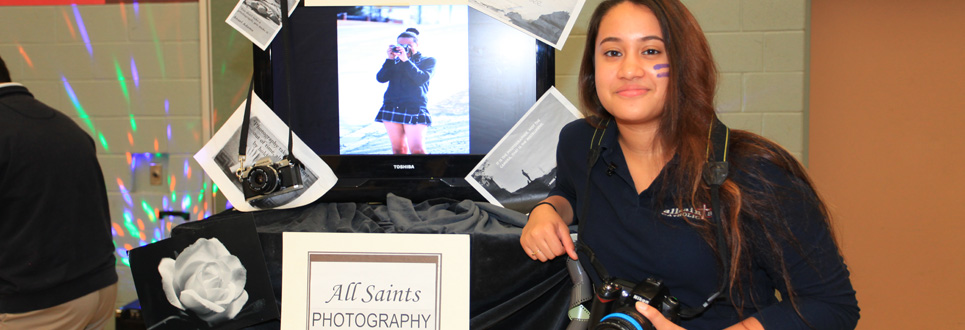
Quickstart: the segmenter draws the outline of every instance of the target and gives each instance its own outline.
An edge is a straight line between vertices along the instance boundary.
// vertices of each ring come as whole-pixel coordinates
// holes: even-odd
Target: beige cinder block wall
[[[777,142],[801,160],[806,160],[806,61],[806,36],[808,0],[682,0],[697,18],[707,36],[720,72],[717,100],[717,107],[722,119],[728,126],[761,134]],[[556,53],[556,86],[573,104],[578,104],[577,77],[589,18],[600,0],[588,0],[564,48]]]

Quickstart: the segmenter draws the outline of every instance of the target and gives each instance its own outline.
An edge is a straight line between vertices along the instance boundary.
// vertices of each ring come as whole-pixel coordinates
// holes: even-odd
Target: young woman
[[[581,261],[596,286],[602,282],[584,254],[576,252],[567,225],[584,221],[580,240],[590,247],[609,275],[637,284],[649,278],[660,279],[683,306],[698,307],[725,282],[727,290],[702,313],[674,324],[646,304],[638,303],[636,309],[658,329],[853,329],[860,314],[847,270],[830,226],[830,216],[801,165],[781,147],[762,137],[745,131],[731,130],[728,157],[731,171],[720,192],[722,229],[715,225],[710,214],[711,194],[701,175],[708,156],[708,133],[715,116],[713,104],[717,73],[707,41],[692,14],[677,0],[604,0],[591,17],[579,79],[582,109],[587,119],[569,123],[561,132],[557,154],[557,183],[550,196],[532,210],[520,240],[523,250],[534,260],[545,261],[565,254]],[[589,152],[594,145],[600,151],[597,160],[588,166]],[[718,249],[717,230],[722,230],[726,252]],[[727,267],[722,266],[721,251],[727,260]]]
[[[375,120],[385,125],[394,154],[425,154],[424,138],[427,129],[431,124],[431,118],[427,108],[427,95],[429,83],[436,63],[435,58],[424,56],[420,53],[418,39],[419,31],[414,28],[409,28],[397,37],[397,44],[390,45],[386,51],[388,57],[377,74],[377,81],[389,84],[384,96],[383,104]]]

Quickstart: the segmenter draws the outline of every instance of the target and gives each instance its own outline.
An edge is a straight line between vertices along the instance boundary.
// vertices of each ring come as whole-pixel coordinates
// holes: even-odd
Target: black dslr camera
[[[245,199],[249,202],[260,199],[282,194],[303,188],[303,183],[300,170],[300,165],[285,158],[278,162],[273,163],[269,157],[262,157],[249,167],[242,170],[239,176],[242,186]]]
[[[669,295],[669,289],[663,285],[661,281],[653,278],[649,278],[638,285],[621,279],[615,279],[603,284],[597,288],[596,297],[593,301],[589,318],[592,329],[601,330],[607,329],[628,330],[639,329],[654,330],[655,328],[648,319],[636,311],[634,304],[639,300],[659,310],[667,319],[676,324],[680,322],[680,304],[676,298]]]

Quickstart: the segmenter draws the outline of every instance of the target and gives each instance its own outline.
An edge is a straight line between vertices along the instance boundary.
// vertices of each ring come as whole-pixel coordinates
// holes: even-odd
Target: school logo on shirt
[[[668,217],[675,218],[680,218],[685,217],[693,219],[700,219],[704,217],[708,218],[712,216],[712,212],[710,208],[703,204],[702,207],[698,209],[690,208],[678,209],[680,208],[670,208],[665,210],[661,212],[661,215]]]

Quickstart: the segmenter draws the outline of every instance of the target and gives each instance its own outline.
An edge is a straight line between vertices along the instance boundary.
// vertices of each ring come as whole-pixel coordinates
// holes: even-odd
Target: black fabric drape
[[[200,229],[214,222],[251,218],[255,223],[277,302],[281,307],[282,251],[282,232],[411,233],[444,234],[469,234],[471,239],[470,284],[470,329],[564,329],[569,322],[566,314],[572,282],[566,269],[565,258],[560,258],[544,263],[533,261],[526,256],[519,244],[519,236],[527,218],[523,214],[487,203],[440,198],[414,204],[408,199],[389,194],[385,205],[372,205],[364,203],[316,203],[293,209],[244,213],[231,210],[219,213],[204,220],[182,224],[172,229],[172,236],[183,235]],[[280,324],[278,320],[253,326],[248,329],[278,329]]]

